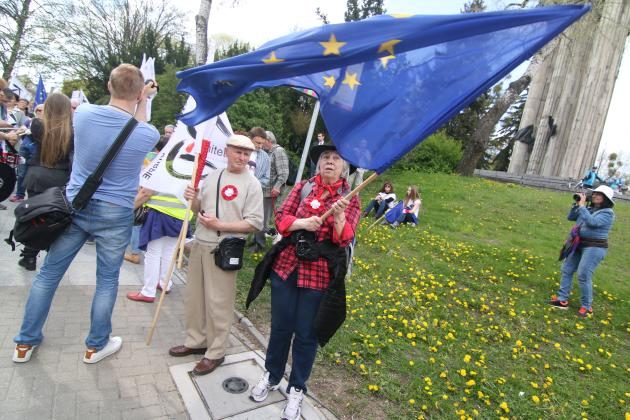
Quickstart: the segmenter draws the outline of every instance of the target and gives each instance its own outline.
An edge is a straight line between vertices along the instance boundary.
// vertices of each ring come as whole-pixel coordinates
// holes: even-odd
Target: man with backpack
[[[42,330],[58,285],[75,256],[89,237],[95,237],[97,258],[96,277],[96,287],[92,302],[90,331],[85,341],[87,348],[82,359],[84,363],[95,363],[119,351],[123,340],[119,337],[109,337],[112,330],[111,318],[118,291],[118,277],[124,254],[130,238],[133,219],[133,203],[138,188],[139,174],[146,154],[153,149],[159,138],[159,134],[155,127],[146,123],[146,102],[148,97],[157,91],[157,85],[153,82],[145,84],[139,68],[129,64],[122,64],[111,71],[108,86],[111,97],[109,104],[104,106],[84,104],[74,113],[74,160],[66,194],[68,201],[72,202],[120,133],[134,116],[138,123],[104,173],[102,181],[83,209],[75,211],[70,226],[51,244],[44,264],[34,280],[27,299],[23,321],[19,332],[14,338],[16,345],[13,355],[13,362],[29,362],[34,349],[43,341]]]

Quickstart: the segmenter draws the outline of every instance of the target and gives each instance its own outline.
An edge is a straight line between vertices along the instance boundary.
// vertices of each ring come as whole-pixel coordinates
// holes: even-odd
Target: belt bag
[[[243,258],[246,241],[245,239],[237,237],[225,237],[213,251],[215,263],[219,268],[225,271],[233,271],[241,269],[243,264]]]

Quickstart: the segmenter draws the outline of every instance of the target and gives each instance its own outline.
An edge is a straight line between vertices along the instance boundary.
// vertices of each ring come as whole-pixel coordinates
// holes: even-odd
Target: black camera
[[[308,261],[315,261],[320,258],[320,253],[316,238],[316,233],[304,230],[298,230],[293,233],[292,238],[296,248],[295,247],[296,256],[300,259]]]
[[[592,200],[592,192],[590,191],[584,193],[586,197],[586,202],[591,202]],[[579,202],[581,198],[580,195],[580,194],[575,193],[577,194],[573,194],[573,200],[577,202]]]

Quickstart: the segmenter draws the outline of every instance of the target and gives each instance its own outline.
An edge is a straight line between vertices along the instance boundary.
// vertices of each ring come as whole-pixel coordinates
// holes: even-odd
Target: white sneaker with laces
[[[299,420],[301,415],[301,407],[304,395],[303,391],[293,387],[291,387],[289,391],[288,400],[286,405],[282,412],[282,420]]]
[[[250,399],[256,402],[262,402],[267,398],[269,391],[274,391],[279,388],[279,384],[273,385],[270,384],[269,379],[270,374],[267,370],[262,376],[256,385],[251,391],[250,395]]]
[[[92,348],[88,348],[85,353],[83,358],[83,362],[89,364],[93,364],[98,362],[111,355],[112,355],[120,350],[122,345],[122,341],[121,337],[110,337],[108,342],[105,347],[98,351]]]
[[[28,362],[31,358],[33,352],[38,345],[16,344],[13,355],[12,360],[17,363],[23,363]]]

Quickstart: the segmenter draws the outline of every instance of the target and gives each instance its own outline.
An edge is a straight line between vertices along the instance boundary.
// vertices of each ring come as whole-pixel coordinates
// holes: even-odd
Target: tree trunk
[[[200,0],[200,5],[198,14],[195,16],[196,28],[196,65],[206,65],[208,52],[208,23],[212,2],[212,0]]]
[[[15,65],[21,52],[22,44],[26,22],[29,17],[30,6],[31,0],[23,0],[22,4],[22,8],[15,20],[16,24],[16,32],[13,40],[13,44],[9,58],[4,68],[4,71],[2,76],[5,80],[9,80],[13,71]]]
[[[467,176],[472,176],[479,160],[485,151],[490,137],[500,119],[510,107],[519,97],[522,91],[526,89],[532,79],[528,70],[524,75],[512,82],[502,96],[496,100],[489,110],[485,113],[479,122],[475,131],[472,137],[466,145],[463,156],[457,167],[457,172],[462,175]]]
[[[539,69],[547,58],[557,46],[558,42],[556,38],[543,47],[540,51],[533,56],[526,70],[522,76],[509,84],[508,88],[505,91],[494,103],[486,113],[482,116],[472,137],[466,146],[464,151],[463,156],[456,169],[459,174],[466,176],[472,176],[479,160],[482,156],[487,147],[488,142],[497,124],[508,109],[517,101],[521,94],[529,85],[533,76]]]

